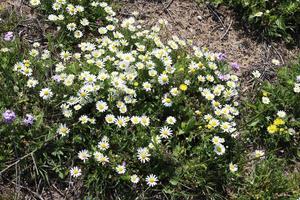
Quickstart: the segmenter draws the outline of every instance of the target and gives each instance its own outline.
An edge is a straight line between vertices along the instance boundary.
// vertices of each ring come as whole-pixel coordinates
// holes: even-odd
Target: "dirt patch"
[[[270,43],[264,42],[259,42],[259,39],[254,36],[250,36],[239,21],[232,10],[223,7],[215,9],[205,4],[199,4],[194,0],[167,0],[163,1],[135,0],[118,0],[122,5],[119,12],[121,17],[129,16],[135,11],[139,12],[138,19],[142,19],[148,25],[153,25],[160,19],[166,19],[169,23],[168,28],[169,35],[176,35],[185,39],[192,39],[195,45],[202,47],[206,47],[212,51],[221,52],[225,53],[229,62],[236,62],[240,64],[241,72],[248,71],[254,69],[269,69],[272,65],[271,60],[276,59],[280,61],[282,66],[298,56],[300,52],[296,47],[289,49],[283,42],[274,42]]]

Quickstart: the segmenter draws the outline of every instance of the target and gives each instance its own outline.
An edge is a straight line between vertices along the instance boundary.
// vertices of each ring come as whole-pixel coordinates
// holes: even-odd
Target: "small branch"
[[[34,153],[38,150],[43,147],[50,141],[56,138],[57,136],[58,135],[53,135],[55,136],[48,139],[44,142],[44,144],[39,147],[38,147],[29,153],[23,156],[16,161],[9,165],[4,169],[1,171],[0,172],[0,176],[6,171],[12,167],[16,165],[21,161],[28,157],[33,155],[33,153]],[[35,159],[33,162],[35,163]]]
[[[164,6],[164,10],[167,10],[173,2],[175,0],[171,0],[166,4],[168,5]]]
[[[20,158],[16,161],[13,163],[9,165],[4,169],[1,171],[0,170],[0,175],[1,175],[7,170],[12,167],[16,165],[22,160],[26,158],[36,151],[38,150],[36,148],[35,150],[27,154]]]
[[[285,63],[283,57],[281,55],[274,46],[271,46],[271,48],[273,48],[276,54],[279,56],[283,66]]]
[[[36,162],[34,156],[34,152],[31,152],[31,155],[34,165],[37,175],[38,175],[38,170]]]
[[[62,197],[65,197],[65,194],[58,189],[55,185],[54,183],[52,186]]]
[[[213,14],[216,18],[217,17],[221,24],[222,24],[223,28],[225,28],[225,26],[223,22],[218,13],[214,10],[210,4],[206,4],[207,8],[209,8],[209,9]]]
[[[34,195],[40,200],[44,200],[39,194],[33,191],[29,188],[16,183],[13,181],[8,181],[15,185],[17,185],[21,188],[25,189]]]
[[[229,31],[230,27],[231,28],[233,21],[232,19],[227,29],[220,39],[221,40],[226,36]]]

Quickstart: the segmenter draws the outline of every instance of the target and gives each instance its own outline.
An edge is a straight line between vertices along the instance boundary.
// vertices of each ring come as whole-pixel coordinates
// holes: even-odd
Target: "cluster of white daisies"
[[[146,128],[152,125],[152,114],[145,114],[137,115],[132,113],[136,110],[135,106],[144,102],[146,96],[155,98],[155,111],[163,112],[165,108],[171,108],[176,107],[178,101],[185,97],[189,98],[189,91],[193,89],[207,105],[204,116],[200,111],[195,109],[195,116],[200,116],[200,120],[205,124],[205,128],[212,133],[212,147],[217,155],[222,156],[226,150],[225,140],[221,135],[229,135],[234,138],[238,136],[236,131],[234,119],[239,113],[237,109],[238,103],[236,99],[238,92],[238,76],[224,73],[218,53],[212,53],[204,49],[194,47],[192,55],[184,54],[182,58],[179,52],[187,46],[186,42],[175,36],[164,44],[159,37],[160,28],[165,26],[166,22],[162,20],[148,31],[139,25],[133,17],[124,20],[119,24],[112,9],[105,3],[95,1],[89,6],[102,7],[107,14],[106,20],[113,23],[105,26],[97,26],[99,35],[88,41],[82,41],[78,46],[80,51],[74,52],[65,50],[61,51],[59,60],[52,66],[45,67],[46,70],[53,68],[54,74],[51,79],[45,81],[34,79],[32,63],[52,59],[49,51],[41,49],[38,43],[33,44],[29,59],[18,63],[14,66],[14,70],[27,78],[27,85],[28,89],[39,88],[39,96],[46,102],[56,98],[62,99],[61,108],[63,116],[68,119],[76,118],[80,127],[86,124],[99,124],[120,130],[135,126]],[[160,127],[155,127],[158,133],[149,137],[148,145],[136,148],[136,153],[132,159],[137,159],[141,165],[146,165],[151,159],[152,153],[160,145],[166,145],[176,134],[175,126],[179,123],[180,116],[167,116]],[[131,182],[135,184],[139,182],[142,175],[132,174],[127,169],[128,162],[124,161],[120,163],[111,163],[111,157],[105,151],[110,148],[110,137],[108,133],[99,142],[95,151],[84,149],[78,152],[78,158],[86,164],[89,159],[93,159],[101,165],[110,165],[118,175],[129,174]],[[79,27],[89,26],[91,22],[84,18],[77,19],[76,14],[84,12],[84,6],[70,4],[65,0],[55,0],[52,7],[57,13],[49,15],[49,21],[64,21],[66,14],[69,18],[73,16],[78,21],[66,24],[67,29],[73,33],[76,38],[81,38],[82,33]],[[57,133],[63,137],[73,132],[68,124],[58,124]],[[159,181],[156,175],[149,173],[144,180],[151,187],[156,185]],[[81,167],[75,166],[70,169],[71,176],[76,177],[82,175]],[[87,105],[93,105],[93,111],[77,116],[78,112],[82,113]],[[66,93],[61,94],[54,91],[57,86],[66,88]],[[237,164],[230,163],[229,168],[232,172],[237,171]],[[39,1],[31,0],[31,4],[35,6],[39,5]],[[184,60],[183,65],[175,60]],[[100,115],[102,121],[97,120]]]
[[[74,4],[66,0],[54,0],[52,4],[52,11],[54,12],[48,15],[48,20],[57,23],[59,29],[61,29],[61,26],[65,26],[65,29],[76,38],[78,39],[83,37],[85,29],[97,26],[97,23],[104,22],[108,25],[99,28],[99,33],[106,35],[107,31],[112,31],[116,28],[113,24],[118,22],[118,19],[114,17],[116,14],[110,6],[105,2],[93,1],[88,5],[79,5],[82,3],[78,0],[78,4]],[[95,14],[99,14],[99,12],[103,14],[102,18],[97,19],[97,21],[92,21],[86,16]],[[41,2],[38,0],[31,0],[30,2],[32,6],[38,6]],[[89,7],[95,10],[93,14],[86,10]]]
[[[294,84],[294,88],[293,89],[295,93],[300,93],[300,75],[296,77],[296,83]]]

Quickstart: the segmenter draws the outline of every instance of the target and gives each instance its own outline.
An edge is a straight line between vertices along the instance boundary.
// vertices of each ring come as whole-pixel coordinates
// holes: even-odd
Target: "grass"
[[[165,151],[161,149],[151,168],[162,173],[162,185],[153,190],[143,186],[132,188],[127,182],[128,176],[118,179],[113,177],[109,170],[99,168],[94,162],[89,166],[85,182],[82,180],[75,183],[74,187],[70,187],[68,166],[72,165],[77,156],[75,151],[80,150],[85,141],[91,140],[92,136],[84,137],[79,136],[63,140],[56,140],[55,131],[50,129],[50,124],[58,120],[56,116],[58,109],[54,106],[46,106],[38,100],[31,99],[31,93],[23,90],[24,81],[17,82],[20,78],[12,72],[11,67],[16,63],[24,59],[30,48],[28,42],[19,40],[16,36],[13,42],[0,42],[0,48],[9,47],[11,52],[3,54],[0,58],[1,63],[0,82],[5,84],[0,89],[1,98],[0,105],[0,111],[12,107],[20,113],[32,109],[37,117],[37,121],[32,129],[27,129],[21,126],[13,129],[4,126],[0,127],[3,139],[0,143],[0,171],[12,166],[5,174],[1,174],[1,180],[5,183],[18,180],[24,191],[36,196],[32,191],[41,192],[42,188],[49,189],[57,181],[59,186],[58,191],[68,186],[70,194],[78,192],[81,199],[98,199],[158,199],[237,199],[241,200],[254,199],[296,199],[300,197],[299,157],[295,151],[295,145],[291,147],[283,146],[286,151],[293,150],[290,154],[281,153],[281,142],[277,143],[269,136],[260,135],[271,120],[264,120],[280,108],[281,101],[267,110],[257,123],[252,123],[248,126],[241,126],[241,136],[237,143],[231,142],[232,149],[223,157],[210,156],[209,147],[211,138],[207,136],[204,126],[199,127],[193,115],[193,105],[192,101],[187,107],[184,103],[178,109],[187,121],[180,125],[180,131],[177,138],[178,143],[172,144],[172,151]],[[289,98],[293,93],[286,90],[295,82],[291,81],[298,73],[299,64],[297,62],[292,69],[287,67],[278,73],[279,81],[271,84],[260,82],[264,87],[260,88],[253,94],[248,94],[250,99],[252,95],[260,97],[263,88],[275,97],[280,97],[291,112],[298,99],[285,98],[287,93]],[[16,12],[1,11],[1,15],[5,22],[0,28],[0,33],[15,30],[21,18]],[[264,107],[258,99],[254,105],[250,105],[247,101],[241,115],[247,121],[254,118]],[[262,147],[268,151],[263,158],[256,159],[252,157],[253,150]],[[57,39],[49,36],[47,43],[53,52],[57,52]],[[238,164],[238,173],[230,173],[228,167],[228,160]],[[115,141],[125,141],[141,142],[135,138],[122,136],[114,138]],[[69,37],[60,36],[59,40],[63,43],[69,44]],[[146,109],[151,106],[145,103],[141,106]],[[297,119],[297,113],[288,112]],[[89,128],[81,129],[77,131],[87,132]],[[41,75],[47,78],[47,73]],[[148,170],[142,167],[141,171]],[[47,112],[53,112],[50,116]],[[141,133],[139,137],[145,137]],[[21,157],[25,158],[18,162]],[[295,142],[299,142],[296,137]],[[17,161],[17,166],[13,163]],[[284,85],[287,82],[289,86]]]

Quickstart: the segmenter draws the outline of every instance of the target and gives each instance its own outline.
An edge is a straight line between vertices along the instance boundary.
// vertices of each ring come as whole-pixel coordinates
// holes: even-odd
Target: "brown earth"
[[[194,0],[119,0],[115,1],[121,4],[119,14],[123,17],[128,17],[135,11],[139,12],[138,19],[144,20],[145,24],[150,26],[156,23],[160,19],[166,19],[169,23],[167,33],[169,35],[176,35],[184,39],[192,39],[195,45],[201,47],[206,47],[212,51],[221,52],[225,53],[229,62],[236,62],[240,64],[242,72],[258,68],[262,70],[272,67],[271,59],[276,59],[280,61],[282,66],[287,63],[299,55],[299,48],[295,47],[290,49],[282,42],[275,42],[269,43],[262,41],[256,36],[251,36],[251,32],[245,29],[243,25],[233,11],[226,8],[222,7],[216,9],[204,3],[198,3]]]

